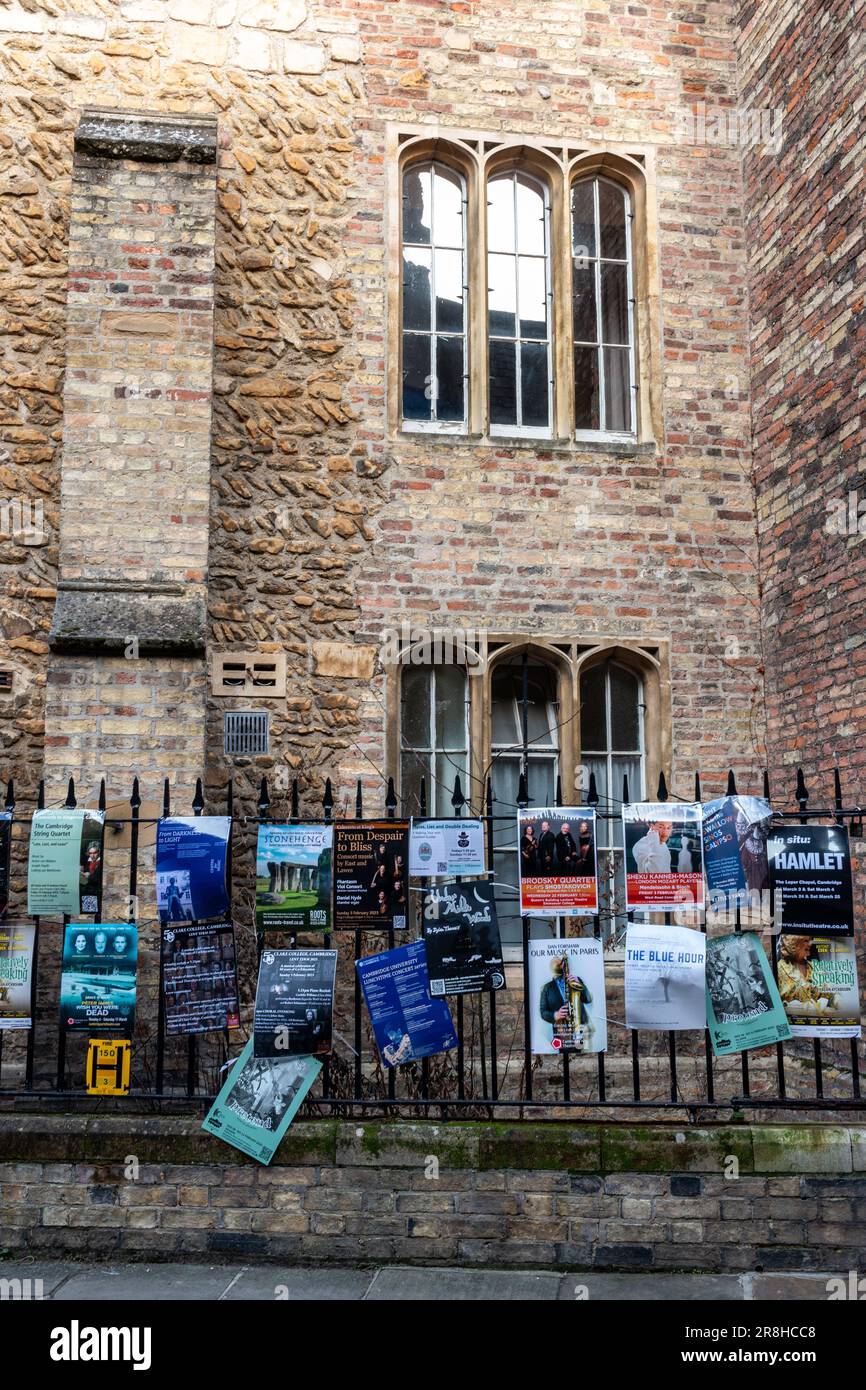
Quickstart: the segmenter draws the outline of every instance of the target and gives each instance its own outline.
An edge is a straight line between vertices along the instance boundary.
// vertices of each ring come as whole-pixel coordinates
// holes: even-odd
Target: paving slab
[[[220,1296],[222,1301],[358,1301],[362,1299],[375,1276],[375,1269],[334,1269],[305,1268],[281,1269],[278,1265],[244,1269],[228,1286]]]
[[[823,1274],[788,1275],[782,1274],[756,1274],[748,1276],[750,1286],[750,1298],[755,1301],[791,1301],[804,1300],[827,1301],[829,1297],[828,1282],[834,1278],[838,1280],[839,1275]],[[847,1276],[841,1276],[844,1280],[847,1285]]]
[[[77,1266],[62,1261],[40,1260],[38,1258],[31,1261],[0,1261],[0,1298],[14,1300],[18,1295],[29,1298],[40,1297],[37,1281],[41,1281],[41,1298],[47,1299]]]
[[[739,1275],[698,1275],[655,1273],[619,1273],[599,1274],[579,1273],[565,1275],[559,1292],[559,1301],[576,1301],[583,1298],[589,1301],[669,1301],[674,1300],[697,1301],[743,1301],[744,1294]]]
[[[468,1301],[489,1300],[493,1301],[556,1300],[563,1275],[555,1272],[477,1270],[460,1268],[441,1268],[389,1267],[378,1270],[365,1297],[365,1301],[397,1300],[402,1301]]]
[[[99,1300],[164,1301],[191,1300],[216,1301],[241,1271],[242,1267],[174,1264],[136,1265],[113,1265],[67,1266],[71,1276],[58,1290],[54,1297],[58,1300],[94,1301]]]

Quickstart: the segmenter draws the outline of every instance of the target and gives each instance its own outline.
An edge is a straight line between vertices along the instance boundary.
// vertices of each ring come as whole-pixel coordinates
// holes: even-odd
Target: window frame
[[[544,439],[579,454],[595,446],[632,452],[656,447],[663,437],[660,278],[656,200],[656,148],[613,143],[601,148],[572,149],[566,144],[524,136],[441,130],[389,122],[386,128],[388,197],[386,223],[388,243],[388,350],[383,368],[386,380],[385,405],[389,434],[444,436],[492,447]],[[405,420],[402,411],[402,196],[404,171],[417,164],[439,164],[464,182],[464,421]],[[489,361],[486,224],[488,179],[502,172],[521,172],[546,187],[548,199],[549,377],[552,381],[549,427],[489,424]],[[572,306],[571,187],[578,182],[599,178],[621,188],[629,204],[628,274],[631,431],[587,430],[576,427]]]
[[[400,260],[399,311],[399,366],[401,427],[405,432],[465,435],[469,427],[469,366],[470,306],[471,287],[468,275],[468,258],[469,208],[468,183],[465,173],[443,160],[429,156],[407,160],[401,165],[399,178],[400,210],[399,253]],[[406,329],[403,322],[404,251],[407,246],[424,249],[423,244],[405,241],[403,189],[406,178],[413,171],[431,169],[431,239],[429,245],[431,259],[430,276],[430,330]],[[462,225],[461,266],[462,305],[462,333],[439,331],[436,327],[436,250],[458,250],[454,247],[438,247],[435,238],[435,175],[438,167],[457,180],[460,192]],[[405,416],[403,408],[403,344],[406,334],[430,339],[430,381],[437,383],[437,390],[431,398],[433,410],[430,420],[415,420]],[[436,369],[436,346],[439,337],[460,337],[462,342],[463,415],[461,420],[439,420],[436,416],[438,400],[438,377]]]
[[[445,784],[442,792],[448,803],[449,810],[437,809],[439,782],[436,772],[437,758],[463,754],[466,772],[462,775],[458,768],[454,768],[454,778],[460,775],[463,794],[468,797],[467,783],[471,774],[471,749],[470,716],[471,685],[467,668],[461,662],[424,664],[403,660],[400,684],[399,727],[399,784],[402,795],[403,759],[406,754],[429,760],[430,774],[427,780],[427,815],[434,818],[451,815],[450,798],[454,789],[454,779],[449,789]],[[463,673],[464,689],[463,745],[460,749],[438,744],[436,736],[436,694],[437,674],[440,668],[447,665],[448,670],[458,669]],[[403,729],[403,703],[405,695],[404,675],[407,670],[425,672],[430,677],[428,688],[430,742],[423,748],[405,744]]]
[[[625,208],[626,253],[626,280],[629,378],[628,385],[630,428],[626,431],[605,429],[601,424],[598,429],[573,427],[572,434],[575,441],[607,441],[636,442],[638,437],[639,413],[639,387],[636,356],[637,324],[637,302],[634,290],[634,214],[632,193],[626,185],[599,172],[574,175],[570,180],[568,194],[569,243],[571,271],[568,309],[570,326],[569,345],[572,372],[570,407],[572,423],[576,418],[573,354],[577,346],[592,346],[598,352],[599,420],[603,421],[606,413],[604,356],[606,347],[621,348],[625,345],[605,343],[603,335],[602,268],[603,263],[624,264],[621,260],[603,257],[601,253],[601,227],[599,197],[599,184],[607,183],[623,195]],[[594,232],[596,243],[596,256],[589,259],[594,263],[597,338],[594,344],[579,343],[574,339],[573,321],[574,271],[572,193],[579,184],[591,184],[593,188]]]
[[[488,432],[491,439],[512,438],[552,439],[554,432],[557,402],[555,365],[555,338],[553,272],[553,237],[550,188],[546,180],[527,167],[515,165],[511,167],[496,168],[486,174],[484,189],[485,231],[485,288],[487,302],[484,315],[485,360],[483,364],[487,386],[485,399]],[[548,425],[533,425],[493,423],[490,414],[490,349],[493,341],[514,343],[516,360],[515,389],[516,414],[522,417],[522,348],[525,343],[544,343],[546,350],[546,363],[548,392]],[[525,339],[520,334],[520,289],[518,235],[517,183],[521,178],[541,192],[543,211],[544,239],[544,286],[547,334],[545,339]],[[499,254],[511,255],[515,264],[515,332],[513,336],[491,334],[489,326],[490,256]],[[514,253],[493,252],[489,249],[487,234],[490,207],[489,188],[492,182],[509,179],[514,185]]]

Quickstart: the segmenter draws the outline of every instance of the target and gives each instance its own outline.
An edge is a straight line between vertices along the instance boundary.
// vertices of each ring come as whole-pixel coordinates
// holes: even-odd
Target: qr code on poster
[[[83,895],[81,898],[81,912],[86,914],[93,913],[98,913],[98,898],[94,895]]]
[[[405,915],[394,915],[393,922],[394,928],[400,930],[405,929],[406,925],[406,919]]]
[[[440,874],[447,873],[448,869],[447,861],[437,861],[437,868],[436,872]]]
[[[445,992],[445,988],[444,981],[440,979],[432,979],[430,982],[430,990],[431,996],[442,996]]]

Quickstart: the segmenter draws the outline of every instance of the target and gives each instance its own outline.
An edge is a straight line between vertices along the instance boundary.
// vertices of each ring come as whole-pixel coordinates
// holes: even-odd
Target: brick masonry
[[[742,105],[780,113],[782,142],[779,156],[748,150],[743,162],[748,258],[755,474],[763,588],[763,637],[773,761],[778,772],[802,763],[812,792],[826,795],[836,760],[850,792],[849,805],[861,797],[866,763],[866,650],[862,598],[866,561],[866,497],[864,395],[866,388],[866,235],[862,218],[863,84],[866,44],[859,7],[837,0],[818,6],[787,1],[769,6],[750,3],[741,5],[739,56]]]
[[[744,1125],[715,1129],[574,1125],[403,1124],[300,1122],[291,1127],[271,1167],[262,1167],[202,1134],[195,1119],[136,1118],[133,1134],[126,1119],[22,1116],[0,1115],[1,1252],[45,1255],[106,1253],[137,1259],[215,1258],[523,1266],[610,1270],[830,1270],[842,1276],[863,1268],[866,1237],[866,1131],[840,1123],[823,1126]]]

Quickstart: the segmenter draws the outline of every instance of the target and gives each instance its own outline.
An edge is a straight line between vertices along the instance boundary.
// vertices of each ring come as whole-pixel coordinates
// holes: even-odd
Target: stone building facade
[[[362,779],[368,804],[381,804],[388,774],[411,812],[424,769],[430,797],[446,810],[455,770],[476,807],[492,767],[506,773],[515,662],[529,652],[535,703],[551,720],[529,790],[580,795],[591,767],[616,802],[623,769],[650,794],[662,770],[676,795],[690,796],[696,769],[712,791],[735,766],[741,790],[756,790],[768,764],[789,800],[794,762],[822,790],[838,753],[855,798],[862,688],[856,608],[857,536],[825,542],[816,524],[827,492],[857,487],[863,236],[850,192],[857,172],[858,32],[842,0],[817,17],[793,0],[769,13],[725,0],[687,6],[418,0],[18,0],[0,7],[0,44],[8,116],[0,140],[2,334],[0,489],[13,505],[0,544],[4,578],[2,768],[31,797],[42,773],[56,801],[71,775],[87,800],[105,775],[109,801],[123,800],[137,771],[145,798],[159,798],[164,776],[186,797],[202,771],[215,801],[233,776],[238,804],[251,815],[262,774],[283,798],[294,775],[311,807],[329,775],[343,812]],[[400,267],[412,173],[434,167],[462,192],[462,420],[426,429],[405,394],[407,274]],[[494,398],[486,338],[498,229],[488,210],[510,179],[544,208],[546,425],[519,423]],[[582,282],[572,201],[577,184],[627,195],[629,372],[617,422],[613,369],[626,349],[606,348],[609,429],[585,429],[574,381],[593,355],[573,353],[572,296]],[[485,673],[409,696],[399,642],[433,628],[466,640]],[[224,755],[224,715],[231,710],[268,713],[269,751],[257,757]],[[465,727],[438,744],[408,731],[430,699],[465,712]],[[631,693],[623,744],[592,715],[619,680]],[[248,675],[235,695],[220,659],[275,666],[273,688]],[[826,207],[827,256],[808,255]],[[745,149],[740,135],[744,110],[760,117]]]

